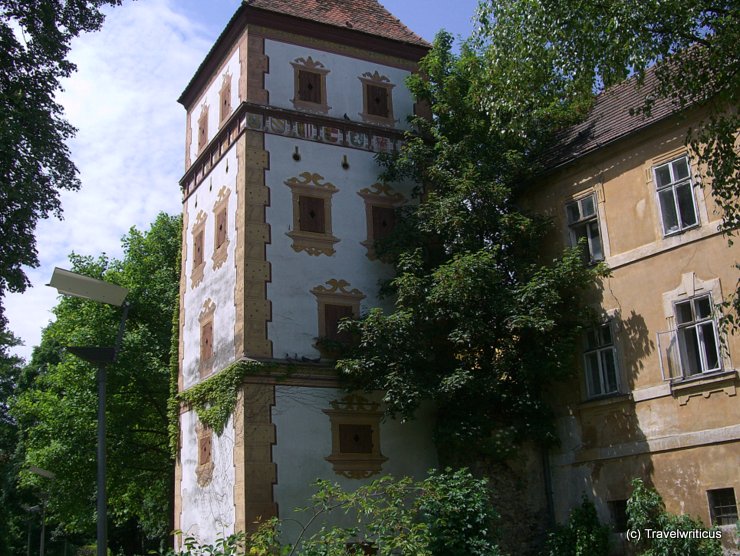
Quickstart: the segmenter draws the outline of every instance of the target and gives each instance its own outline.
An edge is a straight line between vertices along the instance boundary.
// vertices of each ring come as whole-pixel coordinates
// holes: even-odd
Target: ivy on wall
[[[239,389],[245,377],[254,372],[259,370],[263,371],[271,365],[255,361],[237,361],[200,383],[177,395],[178,402],[183,402],[196,411],[201,422],[215,431],[217,435],[221,435],[228,420],[235,408]]]

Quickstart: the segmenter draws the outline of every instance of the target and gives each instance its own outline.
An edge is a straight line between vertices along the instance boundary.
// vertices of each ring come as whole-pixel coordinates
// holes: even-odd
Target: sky
[[[76,137],[69,142],[72,158],[79,169],[82,186],[81,191],[61,193],[63,220],[52,218],[38,222],[36,234],[40,267],[26,270],[33,286],[21,294],[9,294],[5,301],[10,330],[25,343],[13,352],[29,360],[33,346],[40,342],[41,332],[53,317],[51,310],[57,301],[57,291],[47,286],[54,267],[69,268],[68,254],[122,256],[120,240],[132,226],[145,231],[161,210],[175,215],[181,211],[181,197],[178,184],[184,170],[185,110],[176,100],[224,27],[240,4],[240,0],[125,0],[122,6],[106,10],[107,18],[101,31],[80,37],[73,42],[70,57],[79,70],[63,83],[64,90],[58,96],[69,122],[78,129]],[[430,41],[442,27],[454,35],[466,37],[470,34],[477,0],[381,0],[382,4],[413,31]]]

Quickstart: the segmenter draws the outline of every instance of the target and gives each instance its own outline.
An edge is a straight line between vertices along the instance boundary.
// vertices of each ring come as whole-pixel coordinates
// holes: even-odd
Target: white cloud
[[[173,0],[149,0],[127,3],[110,11],[102,30],[75,40],[70,57],[79,69],[65,84],[58,100],[64,105],[67,119],[78,128],[77,136],[69,143],[73,158],[80,171],[82,190],[62,194],[64,220],[51,219],[40,222],[37,229],[38,250],[41,267],[27,271],[34,286],[22,294],[8,295],[5,302],[11,330],[27,344],[15,351],[28,359],[33,345],[39,344],[41,330],[51,318],[50,308],[56,303],[56,291],[46,287],[54,266],[68,267],[67,257],[70,252],[96,256],[103,252],[116,257],[121,256],[120,239],[132,225],[145,229],[160,211],[178,213],[182,207],[178,181],[183,172],[185,113],[176,100],[211,46],[220,28],[208,29],[179,14],[180,5]]]

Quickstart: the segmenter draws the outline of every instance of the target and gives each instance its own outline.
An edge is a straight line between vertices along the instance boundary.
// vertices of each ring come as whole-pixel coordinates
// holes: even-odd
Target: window
[[[372,206],[372,215],[373,225],[372,230],[373,240],[378,240],[388,237],[392,231],[395,225],[395,209],[391,207]]]
[[[304,232],[325,233],[325,214],[324,199],[303,195],[299,195],[299,229]]]
[[[387,125],[395,125],[393,111],[392,92],[395,85],[390,82],[389,78],[376,72],[366,72],[359,77],[363,88],[363,110],[360,114],[364,122]]]
[[[607,502],[610,513],[612,525],[615,532],[620,533],[626,532],[628,528],[627,507],[627,500],[615,500]]]
[[[371,260],[376,258],[374,243],[389,236],[396,225],[396,209],[404,204],[405,198],[401,193],[394,191],[388,184],[375,183],[370,187],[362,189],[357,193],[365,200],[367,235],[367,239],[360,244],[367,248],[367,255]]]
[[[214,357],[214,324],[215,304],[211,299],[207,299],[199,315],[200,335],[199,370],[200,379],[207,377],[210,373],[213,367]]]
[[[347,318],[351,319],[355,317],[354,310],[351,305],[346,305],[324,304],[324,337],[330,340],[345,343],[351,343],[351,334],[345,331],[339,331],[339,324],[342,320]]]
[[[205,488],[212,480],[214,468],[212,444],[213,440],[212,429],[198,422],[196,425],[197,447],[198,448],[197,457],[196,476],[198,485]]]
[[[208,106],[204,105],[201,110],[201,114],[198,120],[198,152],[202,151],[202,149],[206,146],[208,137]]]
[[[224,74],[223,79],[222,86],[219,93],[219,121],[221,125],[231,114],[231,74]]]
[[[315,61],[310,56],[306,58],[297,58],[291,64],[294,69],[294,97],[291,101],[296,109],[308,110],[314,112],[327,113],[331,107],[327,103],[326,76],[330,71],[319,61]]]
[[[596,262],[604,259],[602,246],[596,211],[595,197],[593,194],[566,205],[566,209],[571,241],[572,245],[577,245],[582,239],[586,240],[584,246],[584,259],[588,262]]]
[[[321,102],[322,94],[322,90],[321,75],[317,73],[305,70],[298,70],[298,99],[302,101],[319,104]]]
[[[594,327],[587,331],[585,338],[585,350],[584,355],[587,389],[589,398],[615,393],[619,391],[618,370],[616,356],[616,351],[614,346],[612,325],[611,321]]]
[[[320,285],[313,288],[310,292],[317,298],[318,312],[317,340],[326,339],[337,342],[348,343],[352,341],[351,333],[346,332],[340,332],[337,327],[343,318],[360,318],[360,301],[366,297],[363,293],[356,289],[349,289],[350,284],[344,280],[331,279],[326,282],[326,286]],[[332,346],[326,346],[319,340],[315,346],[324,358],[335,358],[336,354],[332,350]]]
[[[707,490],[709,504],[711,523],[714,525],[734,525],[738,520],[738,510],[734,490],[733,488],[721,488],[723,489]]]
[[[664,164],[654,167],[653,171],[658,195],[664,236],[681,232],[698,224],[697,213],[690,174],[690,168],[687,155]]]
[[[212,257],[213,265],[213,270],[216,270],[224,264],[228,257],[228,248],[229,244],[228,233],[228,202],[230,194],[230,190],[224,185],[220,190],[216,201],[213,208],[214,218],[214,249]]]
[[[334,245],[340,240],[332,235],[331,202],[332,196],[339,190],[329,182],[323,182],[323,177],[317,173],[303,172],[298,178],[294,177],[284,182],[292,190],[293,210],[293,229],[286,234],[292,239],[292,247],[294,251],[299,252],[304,251],[312,256],[324,255],[331,256],[335,253]]]
[[[683,377],[720,369],[720,362],[719,345],[716,324],[712,315],[712,304],[710,295],[705,295],[674,304],[677,327],[680,359]]]
[[[339,400],[331,402],[331,408],[322,411],[330,417],[332,441],[332,454],[324,458],[333,465],[334,472],[347,478],[364,479],[382,471],[382,465],[387,459],[380,451],[380,420],[383,414],[379,403],[368,399],[358,394],[350,394]]]
[[[191,283],[192,288],[196,287],[203,281],[205,265],[205,255],[204,251],[205,245],[205,227],[207,216],[205,212],[201,210],[198,214],[196,219],[191,229],[192,243],[192,254]]]
[[[204,231],[200,229],[197,233],[194,238],[194,247],[193,264],[195,268],[203,264],[204,260],[203,250],[204,240]]]

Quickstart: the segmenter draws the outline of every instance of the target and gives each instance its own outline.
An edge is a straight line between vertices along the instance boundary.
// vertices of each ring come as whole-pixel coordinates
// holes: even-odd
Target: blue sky
[[[77,38],[69,57],[78,65],[78,71],[64,83],[64,91],[58,96],[68,119],[79,131],[69,144],[73,158],[80,171],[82,190],[62,193],[64,219],[41,220],[37,229],[38,250],[41,267],[26,270],[33,285],[24,294],[9,294],[5,301],[11,329],[26,344],[14,351],[27,359],[34,345],[38,344],[42,328],[53,318],[50,311],[56,302],[56,291],[46,286],[55,266],[69,269],[68,256],[71,252],[96,256],[102,252],[117,258],[121,255],[120,238],[133,226],[145,230],[159,211],[179,213],[182,207],[178,183],[184,169],[185,111],[176,101],[195,70],[239,5],[239,0],[126,0],[122,6],[110,9],[102,31]],[[411,29],[429,41],[442,27],[457,36],[469,36],[477,0],[383,0],[383,5]]]

